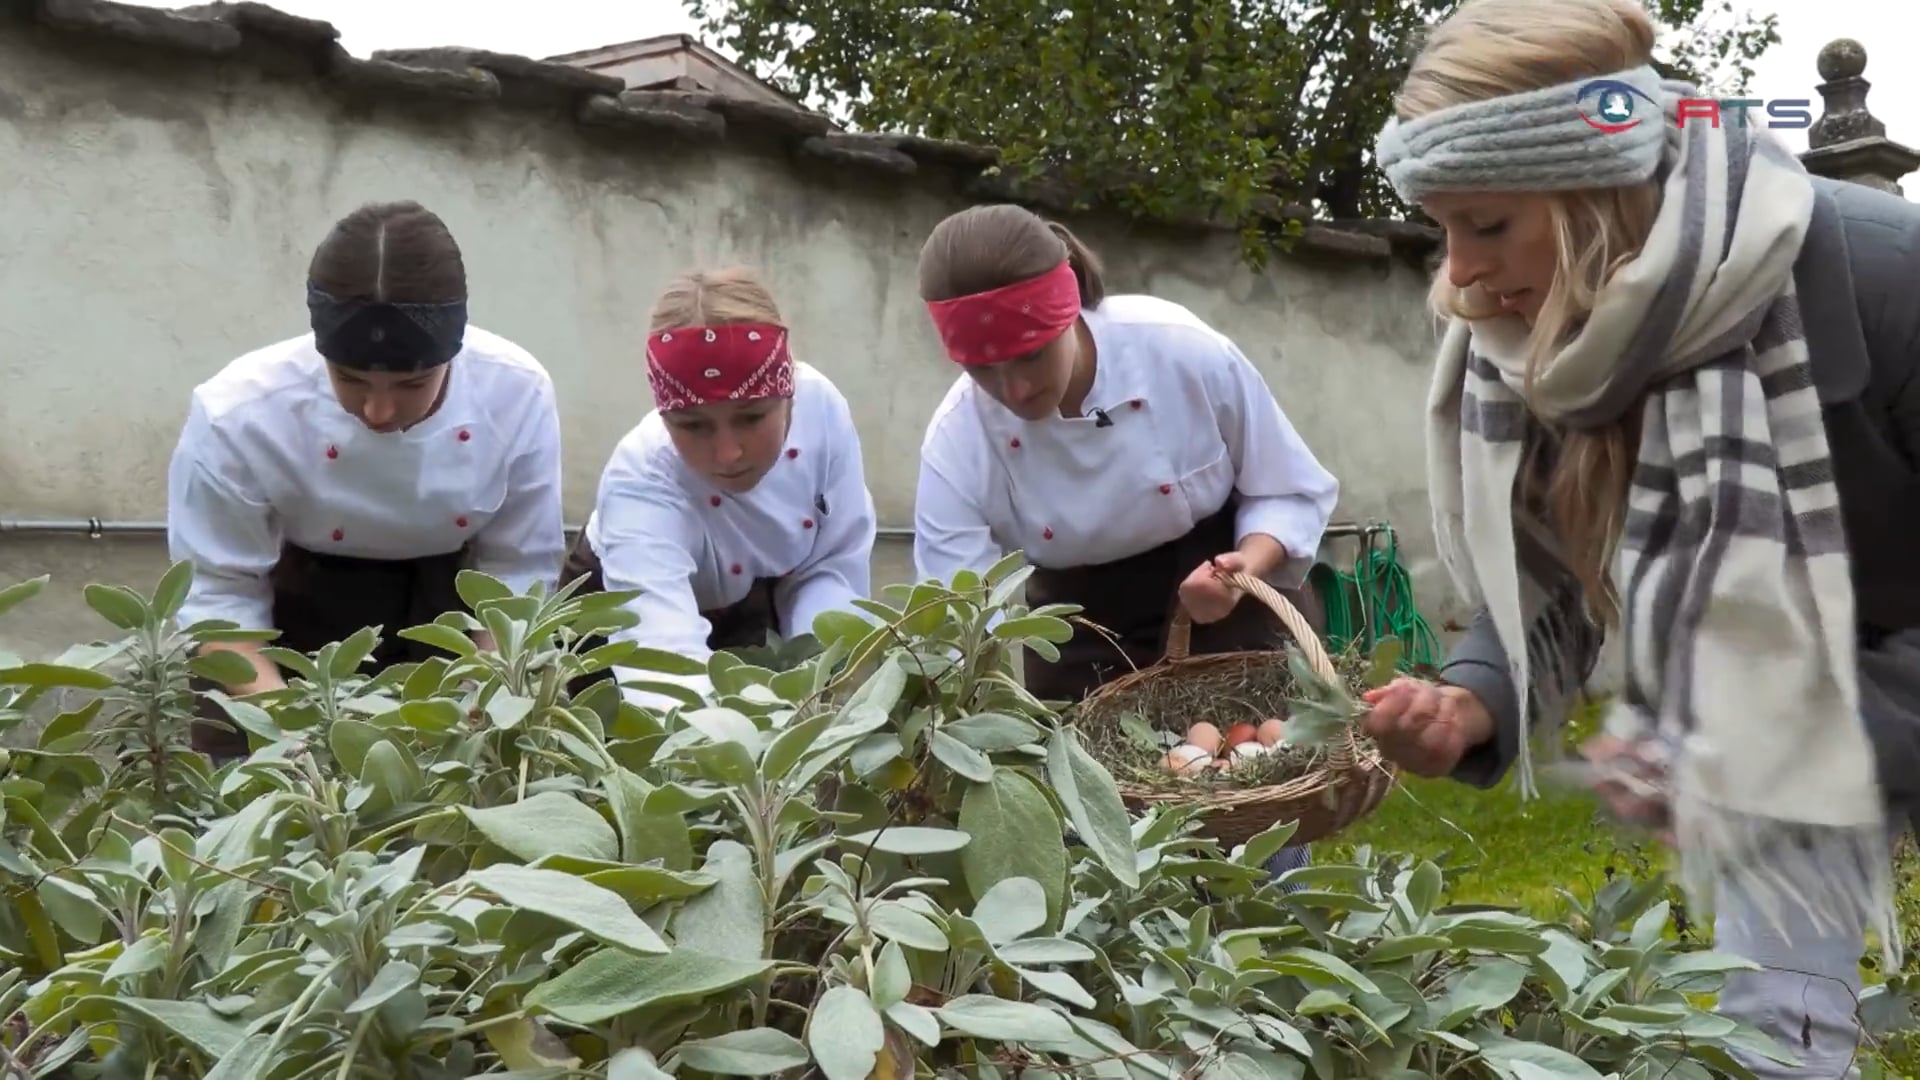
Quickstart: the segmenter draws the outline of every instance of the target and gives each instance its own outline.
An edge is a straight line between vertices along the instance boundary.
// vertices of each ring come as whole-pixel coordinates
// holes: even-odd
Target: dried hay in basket
[[[1229,579],[1275,612],[1296,638],[1282,649],[1187,656],[1191,624],[1182,610],[1171,627],[1166,657],[1154,665],[1112,681],[1090,696],[1076,709],[1077,726],[1090,753],[1113,773],[1124,800],[1135,809],[1166,803],[1198,803],[1208,808],[1201,829],[1225,845],[1240,843],[1284,820],[1299,823],[1292,843],[1306,843],[1338,832],[1375,809],[1391,787],[1394,771],[1353,725],[1360,693],[1391,678],[1401,649],[1389,638],[1369,656],[1355,647],[1333,657],[1287,599],[1258,579],[1236,574]],[[1175,774],[1164,761],[1194,723],[1207,720],[1225,734],[1235,723],[1281,718],[1287,737],[1265,754],[1193,775]]]
[[[1269,717],[1288,721],[1297,682],[1278,647],[1274,653],[1247,652],[1222,655],[1220,662],[1201,669],[1145,680],[1081,709],[1080,737],[1121,784],[1161,791],[1203,794],[1223,788],[1263,787],[1297,777],[1325,761],[1328,747],[1278,743],[1265,755],[1237,764],[1230,773],[1212,769],[1194,778],[1170,773],[1163,760],[1168,750],[1182,742],[1187,729],[1196,722],[1213,723],[1223,734],[1239,722],[1258,724]],[[1367,687],[1368,660],[1355,649],[1331,657],[1348,691],[1357,695]]]

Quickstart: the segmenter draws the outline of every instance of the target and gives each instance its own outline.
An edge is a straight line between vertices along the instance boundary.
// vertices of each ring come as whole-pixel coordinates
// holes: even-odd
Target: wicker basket
[[[1374,811],[1390,791],[1396,775],[1393,766],[1372,750],[1363,748],[1350,732],[1330,746],[1316,767],[1281,784],[1206,792],[1154,790],[1122,781],[1119,785],[1123,801],[1135,811],[1159,804],[1199,804],[1207,811],[1200,820],[1200,831],[1230,849],[1283,821],[1299,823],[1290,844],[1304,844],[1334,835]],[[1184,607],[1179,607],[1170,625],[1165,658],[1153,665],[1115,679],[1089,695],[1080,707],[1081,714],[1098,723],[1103,702],[1151,680],[1179,679],[1194,673],[1236,665],[1284,665],[1287,661],[1283,651],[1241,651],[1189,657],[1191,621]],[[1323,644],[1304,617],[1266,581],[1236,572],[1223,578],[1269,607],[1292,634],[1314,671],[1332,682],[1340,679]]]

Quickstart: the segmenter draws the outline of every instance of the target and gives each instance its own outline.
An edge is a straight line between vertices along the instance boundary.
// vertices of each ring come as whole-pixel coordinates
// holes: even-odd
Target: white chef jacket
[[[496,335],[469,326],[462,349],[451,362],[444,399],[434,414],[405,432],[375,433],[340,406],[310,334],[268,346],[236,359],[196,388],[168,472],[168,538],[171,558],[194,564],[193,588],[178,618],[182,626],[210,617],[231,620],[247,628],[273,628],[269,573],[280,559],[283,541],[318,553],[397,560],[449,553],[471,542],[472,565],[520,592],[540,581],[553,588],[565,550],[561,495],[561,439],[553,384],[546,370],[524,349]]]
[[[1289,558],[1269,578],[1279,588],[1297,588],[1311,567],[1338,496],[1338,483],[1301,439],[1251,363],[1235,344],[1179,304],[1148,296],[1121,294],[1082,314],[1097,348],[1096,373],[1081,417],[1023,421],[961,374],[933,415],[923,440],[915,510],[915,557],[917,577],[949,581],[962,567],[982,573],[1009,551],[1021,550],[1034,566],[1060,568],[1094,565],[1138,554],[1188,534],[1199,521],[1219,511],[1237,488],[1236,543],[1255,532],[1270,535],[1285,547]]]
[[[773,592],[783,638],[809,633],[816,616],[832,609],[861,614],[850,602],[869,594],[872,550],[878,532],[875,505],[865,481],[861,442],[844,396],[823,373],[796,360],[791,423],[781,458],[753,489],[741,495],[720,491],[683,462],[657,409],[619,442],[604,470],[585,536],[599,560],[607,591],[641,590],[630,606],[641,622],[613,636],[704,662],[713,654],[706,644],[712,625],[703,614],[744,600],[757,578],[778,579]],[[616,669],[616,678],[678,683],[706,695],[712,687],[705,677],[670,678],[658,672]],[[673,699],[628,689],[624,695],[639,705],[666,707]]]

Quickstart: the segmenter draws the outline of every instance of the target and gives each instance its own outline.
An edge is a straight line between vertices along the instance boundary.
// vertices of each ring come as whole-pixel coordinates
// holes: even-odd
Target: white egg
[[[1190,744],[1180,744],[1166,754],[1165,763],[1170,770],[1177,774],[1188,775],[1196,774],[1210,767],[1213,763],[1213,757],[1200,747]]]

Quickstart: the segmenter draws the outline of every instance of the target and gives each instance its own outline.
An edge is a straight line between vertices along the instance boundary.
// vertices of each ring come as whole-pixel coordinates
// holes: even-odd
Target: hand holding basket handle
[[[1255,575],[1239,570],[1230,570],[1221,564],[1226,557],[1222,556],[1198,569],[1180,588],[1181,603],[1175,612],[1169,629],[1167,658],[1171,660],[1185,659],[1189,655],[1191,627],[1194,623],[1205,623],[1218,620],[1202,618],[1192,611],[1188,598],[1188,585],[1204,575],[1212,579],[1210,585],[1237,602],[1244,595],[1250,594],[1273,612],[1303,651],[1314,671],[1329,679],[1337,678],[1333,665],[1318,634],[1304,616],[1273,587]]]
[[[1285,563],[1288,557],[1287,549],[1277,541],[1263,534],[1253,534],[1244,541],[1245,549],[1225,552],[1196,567],[1178,589],[1181,605],[1193,622],[1205,625],[1227,618],[1245,593],[1233,583],[1236,575],[1259,578]]]
[[[1249,569],[1245,556],[1236,551],[1221,554],[1195,568],[1179,587],[1180,608],[1192,622],[1204,625],[1220,621],[1228,616],[1244,595],[1244,591],[1233,582],[1234,575],[1247,573]]]
[[[1249,594],[1269,608],[1285,627],[1315,673],[1330,682],[1340,682],[1340,677],[1318,634],[1302,614],[1281,594],[1265,581],[1249,573],[1216,571],[1222,583],[1238,594]],[[1186,660],[1190,654],[1192,617],[1184,600],[1171,620],[1165,658],[1170,661]],[[1328,747],[1329,763],[1336,772],[1350,769],[1358,750],[1351,731]]]

